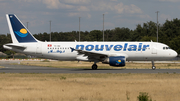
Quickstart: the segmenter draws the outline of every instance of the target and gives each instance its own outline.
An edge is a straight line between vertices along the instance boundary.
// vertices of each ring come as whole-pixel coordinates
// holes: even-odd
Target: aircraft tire
[[[97,67],[99,67],[95,64],[92,65],[92,70],[97,70]]]
[[[154,66],[152,66],[152,70],[155,70],[157,68]]]

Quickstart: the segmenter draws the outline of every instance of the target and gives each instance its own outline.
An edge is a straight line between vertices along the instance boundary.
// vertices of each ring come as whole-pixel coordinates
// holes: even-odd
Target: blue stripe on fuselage
[[[106,50],[104,51],[109,51],[113,48],[114,51],[146,51],[147,48],[151,46],[149,45],[142,45],[142,43],[139,43],[139,45],[134,45],[132,44],[128,45],[128,43],[123,44],[125,45],[116,44],[118,45],[91,45],[93,44],[84,45],[80,44],[82,45],[76,45],[76,49],[79,49],[89,51],[95,50],[96,51],[101,51]]]

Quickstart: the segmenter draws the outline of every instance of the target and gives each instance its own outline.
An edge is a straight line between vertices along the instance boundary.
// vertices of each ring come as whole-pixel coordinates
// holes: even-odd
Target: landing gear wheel
[[[92,65],[92,70],[96,70],[98,66],[95,64]]]
[[[156,68],[154,65],[154,60],[152,60],[152,70],[155,70]]]
[[[152,66],[152,69],[155,70],[157,68],[154,66]]]

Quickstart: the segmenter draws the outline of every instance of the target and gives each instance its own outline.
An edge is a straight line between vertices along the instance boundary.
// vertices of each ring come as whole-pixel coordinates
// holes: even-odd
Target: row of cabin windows
[[[149,48],[126,48],[129,49],[151,49]],[[71,49],[69,48],[47,48],[50,49]],[[116,48],[117,49],[125,49],[123,48]],[[96,49],[102,49],[102,48],[95,48]],[[88,49],[92,49],[90,48],[85,48]],[[79,49],[81,49],[80,47]],[[105,49],[104,47],[103,50],[104,49]],[[94,48],[93,48],[93,49],[94,49]],[[114,49],[115,49],[115,48],[114,48]]]
[[[71,49],[69,48],[47,48],[50,49]]]

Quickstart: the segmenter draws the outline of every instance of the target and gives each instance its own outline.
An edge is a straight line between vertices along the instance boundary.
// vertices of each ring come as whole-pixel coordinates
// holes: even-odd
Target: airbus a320
[[[37,40],[23,24],[18,18],[15,14],[7,14],[6,16],[11,36],[12,40],[12,43],[9,43],[2,46],[6,49],[7,49],[26,54],[36,56],[41,58],[45,58],[58,60],[67,61],[85,61],[94,62],[93,66],[92,64],[92,70],[96,70],[98,66],[97,65],[96,63],[101,62],[107,64],[111,66],[120,67],[125,66],[127,60],[128,61],[152,61],[152,70],[156,69],[155,64],[154,66],[154,61],[159,61],[168,60],[176,57],[177,56],[177,52],[171,49],[166,45],[162,43],[154,42],[75,42],[44,42]]]

